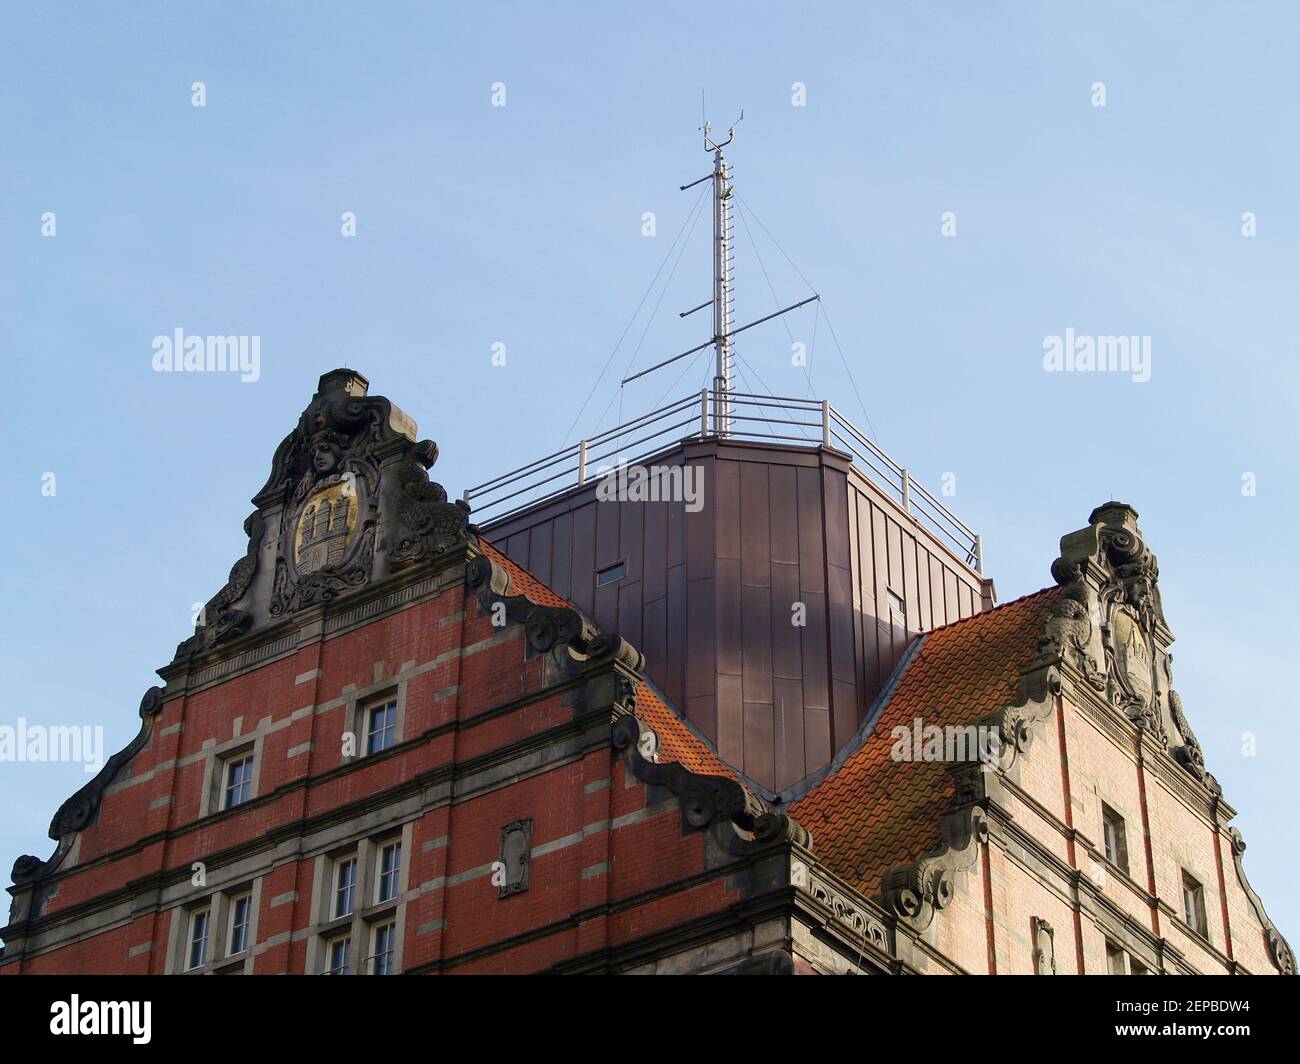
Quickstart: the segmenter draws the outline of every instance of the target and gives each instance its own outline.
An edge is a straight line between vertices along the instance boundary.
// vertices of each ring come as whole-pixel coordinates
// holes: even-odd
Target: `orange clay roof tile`
[[[791,806],[790,814],[812,834],[814,854],[834,872],[870,896],[878,891],[887,868],[916,860],[940,841],[939,821],[951,803],[953,790],[945,761],[895,761],[891,756],[894,727],[913,728],[913,723],[967,725],[1015,700],[1020,672],[1030,664],[1043,624],[1062,589],[1052,587],[931,632],[911,662],[863,746],[848,757],[843,766]]]
[[[789,813],[812,833],[814,854],[838,875],[870,896],[878,891],[886,869],[917,859],[939,841],[939,821],[952,801],[952,786],[943,761],[893,761],[891,731],[898,726],[911,727],[916,718],[927,724],[969,724],[1015,700],[1020,671],[1029,665],[1046,617],[1062,591],[1055,586],[932,631],[910,663],[865,743],[835,772],[790,806]],[[660,760],[680,763],[694,772],[737,779],[739,775],[719,758],[708,742],[694,732],[652,686],[642,680],[637,689],[636,713],[658,735]],[[485,540],[483,550],[511,574],[511,594],[522,594],[538,604],[572,608],[572,604]]]
[[[677,762],[693,772],[736,779],[738,774],[718,758],[707,742],[697,735],[648,683],[642,681],[637,685],[636,714],[659,737],[658,754],[661,762]],[[479,540],[484,552],[509,573],[511,581],[510,593],[525,596],[531,601],[540,605],[574,608],[572,603],[557,594],[536,577],[485,540]]]

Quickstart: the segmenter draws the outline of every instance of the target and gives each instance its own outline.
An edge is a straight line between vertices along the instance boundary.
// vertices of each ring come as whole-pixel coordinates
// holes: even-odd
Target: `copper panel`
[[[740,537],[743,583],[748,586],[771,587],[770,562],[768,468],[766,464],[744,463],[740,471]]]
[[[775,772],[775,788],[782,789],[791,786],[807,774],[804,747],[805,715],[802,692],[802,684],[798,679],[774,678],[773,683],[774,696],[773,709]]]
[[[716,627],[717,668],[720,673],[740,675],[742,671],[742,650],[746,634],[742,627],[742,594],[740,578],[740,561],[733,559],[717,559],[717,604]]]
[[[744,770],[744,710],[741,694],[741,677],[718,674],[717,679],[717,747],[720,756],[729,763]]]
[[[772,562],[799,563],[799,533],[796,470],[790,466],[772,465],[769,469],[770,530],[771,558]]]
[[[743,591],[742,627],[743,631],[743,696],[746,702],[772,702],[772,672],[771,589],[766,587],[744,586]]]
[[[799,525],[799,555],[801,590],[810,593],[823,593],[825,589],[823,535],[823,504],[821,496],[821,479],[816,469],[799,468],[797,472],[797,498]]]
[[[758,703],[746,702],[743,707],[744,747],[745,753],[744,772],[764,787],[772,789],[775,783],[774,768],[774,738],[773,705],[767,702]]]
[[[718,461],[715,465],[715,522],[717,558],[739,559],[741,555],[741,527],[742,521],[740,484],[741,464],[731,461]]]
[[[771,605],[772,669],[774,675],[796,680],[802,676],[801,628],[795,624],[794,604],[799,601],[799,571],[797,565],[775,563],[772,567]]]

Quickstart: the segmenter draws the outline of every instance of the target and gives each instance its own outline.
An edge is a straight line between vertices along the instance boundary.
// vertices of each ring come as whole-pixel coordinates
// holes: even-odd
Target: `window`
[[[335,897],[333,913],[334,919],[350,915],[355,911],[355,897],[357,877],[357,857],[349,857],[338,862],[336,867],[335,886]]]
[[[1126,959],[1124,951],[1116,945],[1108,941],[1106,945],[1107,967],[1108,974],[1115,975],[1127,975]]]
[[[1204,892],[1201,883],[1184,870],[1182,874],[1184,913],[1186,922],[1191,929],[1203,938],[1208,938],[1208,928],[1204,900]]]
[[[1149,975],[1150,972],[1148,968],[1136,959],[1130,958],[1130,975]]]
[[[394,842],[382,848],[380,858],[379,874],[377,878],[377,904],[391,900],[398,895],[401,858],[401,842]]]
[[[891,610],[901,615],[905,615],[905,604],[903,598],[896,592],[892,589],[886,588],[886,600]]]
[[[374,943],[372,965],[372,975],[394,975],[394,949],[396,930],[396,924],[391,922],[376,927],[373,936]]]
[[[329,942],[328,955],[328,964],[325,974],[330,975],[348,975],[349,969],[351,937],[343,937]]]
[[[210,909],[204,909],[193,912],[190,919],[190,933],[187,969],[201,968],[207,961],[208,951],[208,934],[210,918]]]
[[[232,808],[245,802],[252,797],[252,786],[254,757],[250,753],[227,762],[226,767],[223,808]]]
[[[625,575],[625,564],[621,562],[598,571],[595,575],[596,587],[601,588],[619,580]]]
[[[395,744],[397,737],[397,702],[393,700],[373,707],[368,712],[367,737],[367,753],[372,754],[387,749]]]
[[[251,895],[244,895],[234,899],[231,903],[230,912],[230,927],[228,955],[233,956],[242,952],[248,948],[249,927],[251,911]]]
[[[1129,871],[1124,818],[1103,802],[1102,808],[1104,849],[1106,861],[1127,875]]]

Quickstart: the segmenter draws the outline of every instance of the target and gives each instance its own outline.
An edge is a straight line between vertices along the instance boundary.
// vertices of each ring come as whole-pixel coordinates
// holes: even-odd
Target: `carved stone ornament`
[[[502,866],[502,881],[499,886],[499,898],[503,899],[528,890],[530,878],[533,818],[516,819],[501,829],[499,860]]]
[[[662,764],[646,759],[645,751],[657,748],[657,742],[646,740],[653,732],[635,716],[629,713],[620,716],[613,726],[612,741],[615,750],[621,752],[629,772],[641,782],[665,787],[679,798],[684,832],[710,830],[721,849],[734,856],[741,856],[771,845],[795,843],[809,850],[813,844],[810,833],[786,814],[770,811],[762,801],[739,783],[728,778],[695,773],[677,762]]]
[[[303,609],[325,603],[393,573],[429,561],[466,542],[470,531],[468,505],[449,502],[444,488],[430,480],[427,471],[437,459],[437,447],[430,440],[417,441],[415,423],[385,397],[368,395],[368,382],[357,372],[341,369],[325,374],[297,426],[276,449],[270,478],[252,502],[259,508],[244,524],[249,539],[245,555],[233,567],[226,585],[208,602],[198,618],[194,635],[178,646],[177,659],[205,653],[216,646]]]
[[[1296,957],[1288,943],[1266,912],[1262,902],[1247,880],[1242,859],[1247,845],[1239,829],[1233,828],[1228,831],[1231,839],[1234,864],[1239,884],[1246,895],[1258,920],[1262,926],[1265,943],[1270,959],[1281,975],[1296,975]]]
[[[959,875],[972,867],[978,857],[979,845],[988,839],[988,823],[983,809],[978,806],[970,806],[947,813],[940,822],[941,841],[932,851],[916,861],[889,869],[883,878],[881,902],[920,931],[928,927],[936,913],[948,905],[954,895]]]
[[[1035,975],[1057,975],[1055,958],[1054,939],[1054,930],[1047,921],[1039,917],[1032,917],[1033,941],[1033,969]]]
[[[1061,555],[1052,566],[1053,577],[1067,589],[1063,595],[1079,601],[1084,611],[1071,635],[1077,652],[1063,655],[1064,663],[1073,667],[1118,710],[1136,724],[1212,794],[1220,793],[1219,784],[1205,769],[1204,756],[1185,715],[1181,698],[1173,689],[1172,656],[1168,649],[1173,637],[1164,616],[1159,589],[1158,561],[1142,539],[1133,507],[1110,501],[1092,512],[1088,527],[1061,538]],[[1094,655],[1105,664],[1099,672],[1088,662]]]
[[[110,757],[93,779],[62,803],[52,819],[48,832],[49,837],[58,844],[54,854],[45,861],[34,855],[23,855],[16,860],[12,870],[12,879],[17,885],[45,877],[57,869],[69,851],[76,834],[94,822],[104,791],[117,775],[146,744],[163,706],[163,690],[155,685],[147,690],[141,700],[138,712],[141,722],[140,730],[127,746]]]
[[[506,623],[522,623],[530,652],[548,654],[551,662],[559,671],[570,674],[588,670],[599,664],[612,661],[635,674],[644,668],[644,656],[629,642],[616,634],[603,632],[584,614],[572,607],[559,607],[535,603],[524,595],[512,595],[509,573],[489,556],[481,553],[466,566],[466,586],[476,592],[481,607]]]

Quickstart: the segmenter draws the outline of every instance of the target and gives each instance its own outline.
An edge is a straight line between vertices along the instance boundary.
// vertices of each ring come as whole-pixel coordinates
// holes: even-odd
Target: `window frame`
[[[365,728],[365,757],[381,753],[395,746],[398,741],[398,704],[396,696],[390,698],[377,700],[367,705],[364,712]],[[376,717],[381,712],[386,713],[386,724],[376,732],[374,725]],[[373,744],[376,736],[388,738],[383,745],[376,748]]]
[[[358,889],[361,867],[359,852],[354,852],[335,858],[331,878],[332,886],[328,911],[328,916],[331,921],[353,918],[357,912]],[[348,887],[350,906],[346,911],[339,911],[339,901],[342,890],[341,880],[344,869],[351,867],[351,878]]]
[[[249,891],[230,895],[228,902],[228,911],[229,915],[225,959],[231,959],[241,956],[247,952],[252,944],[250,940],[253,920],[253,892]],[[242,925],[243,941],[239,949],[235,949],[235,933],[237,925],[236,919],[241,903],[246,905],[245,918]]]
[[[395,915],[391,918],[375,922],[370,929],[370,940],[369,975],[394,975],[396,971],[398,922]],[[389,970],[385,972],[377,972],[377,962],[380,955],[378,951],[378,943],[379,935],[387,930],[391,935],[388,949],[385,955],[389,958],[388,963]]]
[[[1131,875],[1127,845],[1127,823],[1122,814],[1104,801],[1101,803],[1102,815],[1102,840],[1103,860],[1126,876]],[[1112,854],[1112,836],[1114,840],[1114,854]]]
[[[183,971],[192,972],[202,970],[210,962],[212,919],[214,907],[210,899],[208,903],[188,910],[187,915]],[[200,917],[203,921],[202,954],[198,961],[193,960],[196,943],[195,930]]]
[[[1184,922],[1192,932],[1205,941],[1209,942],[1209,927],[1205,899],[1205,890],[1203,882],[1184,868],[1181,871],[1181,879]]]
[[[220,805],[222,811],[237,808],[248,803],[256,796],[255,787],[256,756],[252,748],[223,759],[222,763]],[[236,786],[231,781],[231,774],[236,768],[247,765],[247,773]],[[246,793],[237,801],[231,801],[231,793],[234,785]]]
[[[401,891],[402,857],[402,839],[399,837],[376,844],[377,857],[375,863],[375,884],[373,904],[377,906],[394,902],[399,898]],[[385,871],[384,867],[385,855],[392,851],[396,852],[396,862],[391,870]],[[391,886],[391,893],[384,895],[384,884],[387,877]]]
[[[594,570],[593,578],[595,590],[606,589],[623,580],[627,574],[627,559],[625,558]]]
[[[336,935],[326,941],[324,975],[351,975],[352,959],[351,945],[354,939],[350,927],[346,933]],[[333,964],[335,951],[339,946],[345,950],[341,969]]]

